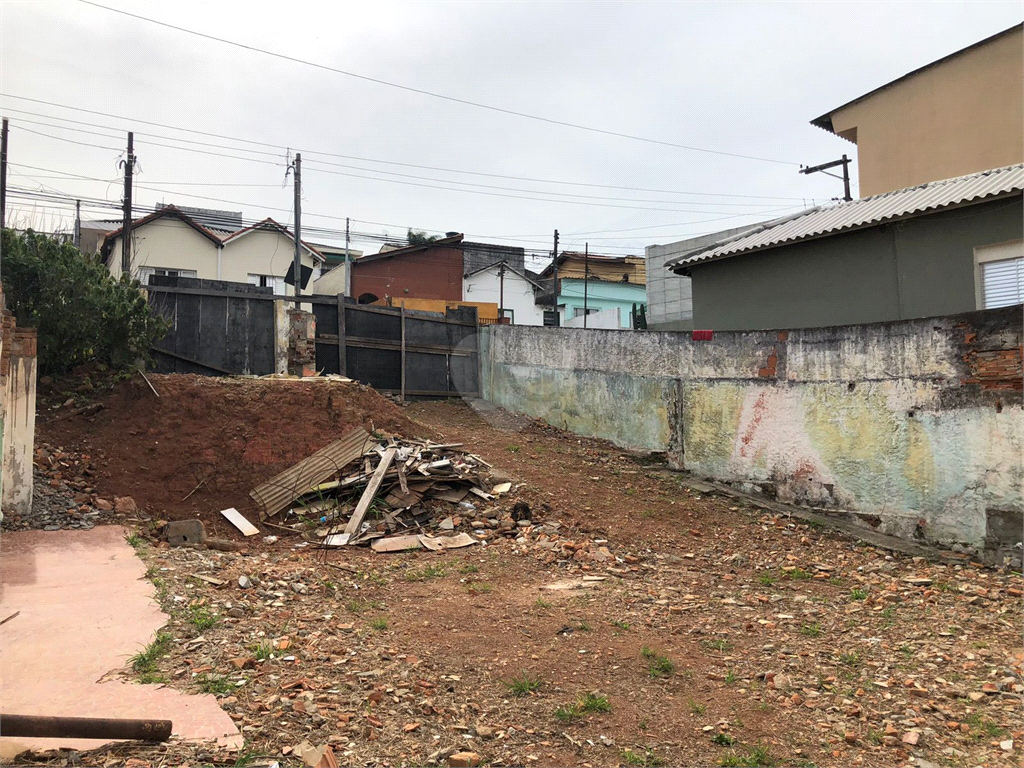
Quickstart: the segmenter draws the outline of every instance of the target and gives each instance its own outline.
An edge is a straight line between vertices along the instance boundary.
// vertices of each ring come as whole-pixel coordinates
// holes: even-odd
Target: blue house
[[[545,289],[538,293],[536,301],[545,308],[545,325],[565,325],[569,320],[609,309],[619,309],[619,328],[632,328],[632,311],[646,305],[646,264],[643,256],[611,256],[562,251],[557,260],[540,273],[539,281]],[[552,292],[557,269],[557,291],[558,321],[555,321]]]

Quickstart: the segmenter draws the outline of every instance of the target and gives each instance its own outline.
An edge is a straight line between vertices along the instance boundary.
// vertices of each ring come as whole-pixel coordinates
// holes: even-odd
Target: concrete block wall
[[[0,514],[26,514],[31,511],[33,486],[33,458],[36,400],[37,358],[37,338],[35,328],[21,329],[16,327],[15,319],[5,307],[0,311]],[[0,292],[0,308],[5,306],[3,296]]]
[[[482,347],[482,389],[485,399],[579,433],[606,438],[624,446],[666,452],[674,463],[694,473],[787,502],[845,513],[875,530],[914,539],[987,551],[994,556],[1017,554],[1024,518],[1024,412],[1022,408],[1022,310],[1019,306],[942,318],[804,330],[716,333],[712,341],[700,342],[680,333],[631,333],[563,328],[490,327]]]

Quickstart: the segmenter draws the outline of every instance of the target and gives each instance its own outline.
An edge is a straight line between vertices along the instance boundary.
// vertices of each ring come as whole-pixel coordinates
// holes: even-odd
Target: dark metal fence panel
[[[311,307],[316,320],[316,369],[323,374],[342,374],[384,391],[414,397],[479,396],[476,308],[449,309],[445,315],[355,304],[340,296],[302,296],[298,302]],[[152,276],[148,287],[151,308],[171,320],[171,332],[152,349],[159,372],[263,375],[275,372],[276,301],[296,302],[292,297],[275,297],[270,289],[236,283],[175,277]]]
[[[382,391],[414,397],[478,396],[477,316],[475,308],[450,309],[446,316],[384,307],[345,304],[345,347],[346,375]],[[321,334],[318,321],[318,367],[321,359],[319,340]]]
[[[170,373],[231,374],[269,374],[275,371],[275,306],[271,289],[224,281],[214,281],[180,277],[150,276],[149,301],[152,309],[171,320],[171,331],[152,348],[157,371]]]

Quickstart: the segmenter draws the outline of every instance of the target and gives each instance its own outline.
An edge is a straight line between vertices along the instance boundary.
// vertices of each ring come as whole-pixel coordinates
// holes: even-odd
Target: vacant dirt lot
[[[493,537],[487,545],[446,553],[374,554],[364,549],[322,552],[280,533],[277,542],[256,541],[243,553],[179,549],[139,541],[159,598],[173,617],[147,662],[122,674],[187,690],[215,692],[247,739],[242,755],[197,745],[124,746],[75,757],[80,764],[301,764],[299,744],[330,745],[341,765],[447,765],[465,750],[492,765],[618,766],[623,765],[907,765],[915,758],[941,765],[1020,765],[1022,726],[1021,577],[960,561],[927,561],[891,553],[724,498],[690,491],[685,478],[600,441],[584,439],[499,411],[481,416],[462,403],[426,403],[396,410],[391,425],[467,446],[523,483],[502,505],[527,500],[541,529],[523,528],[518,538]],[[236,439],[263,440],[277,451],[303,429],[269,419],[247,437],[236,435],[212,412],[202,449],[222,457]],[[97,454],[112,450],[101,442],[116,433],[141,456],[167,433],[117,431],[114,422],[77,436]],[[202,503],[241,508],[257,471],[243,480],[222,476],[217,495]],[[131,493],[137,467],[108,464],[96,492]],[[186,493],[199,478],[174,488],[174,499]],[[153,495],[145,501],[153,516],[161,516]],[[303,452],[322,447],[309,437]]]

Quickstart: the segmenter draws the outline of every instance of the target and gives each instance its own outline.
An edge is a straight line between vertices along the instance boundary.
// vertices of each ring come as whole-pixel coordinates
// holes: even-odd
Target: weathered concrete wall
[[[0,354],[0,410],[3,426],[3,439],[0,448],[0,508],[6,514],[24,515],[31,511],[33,486],[33,456],[36,401],[37,353],[36,329],[17,329],[13,318],[5,313],[2,319],[2,350]]]
[[[559,328],[490,327],[482,352],[482,386],[485,399],[580,433],[607,438],[621,445],[668,452],[673,461],[690,471],[792,503],[844,511],[882,532],[974,548],[1012,546],[1020,541],[1024,507],[1024,412],[1022,408],[1022,310],[1020,306],[943,318],[781,332],[719,333],[709,342],[692,341],[688,334],[635,333]]]

